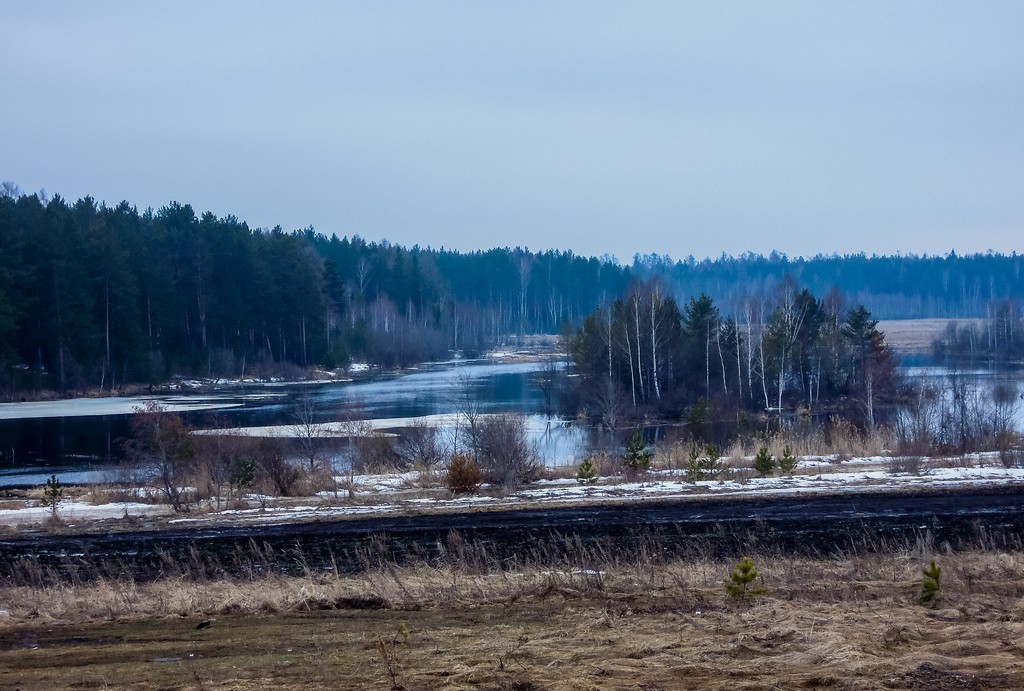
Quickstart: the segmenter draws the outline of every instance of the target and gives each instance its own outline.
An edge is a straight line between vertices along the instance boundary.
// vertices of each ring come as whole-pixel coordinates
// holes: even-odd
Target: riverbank
[[[443,484],[443,476],[415,471],[338,477],[336,489],[305,497],[273,497],[253,495],[216,503],[209,499],[187,513],[175,513],[163,502],[156,487],[128,487],[112,484],[67,486],[56,511],[44,503],[42,488],[6,490],[0,498],[0,528],[11,536],[27,530],[83,533],[190,527],[254,526],[336,520],[372,516],[411,516],[428,514],[605,505],[657,500],[700,501],[711,499],[833,495],[1024,486],[1024,468],[1003,468],[996,453],[984,453],[952,458],[914,459],[912,469],[903,459],[875,456],[841,460],[833,456],[803,456],[793,474],[758,478],[747,468],[738,467],[721,479],[688,481],[684,469],[655,470],[629,480],[621,475],[599,478],[592,484],[580,484],[575,477],[575,466],[547,469],[545,478],[512,492],[485,485],[477,494],[454,496]]]

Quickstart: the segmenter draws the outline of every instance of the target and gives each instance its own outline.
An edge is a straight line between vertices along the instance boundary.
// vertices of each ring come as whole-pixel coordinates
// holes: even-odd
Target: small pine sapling
[[[256,465],[253,459],[245,457],[241,457],[234,461],[231,468],[229,481],[232,488],[238,495],[251,489],[255,481]]]
[[[687,481],[692,482],[716,478],[721,479],[727,478],[731,473],[731,468],[725,463],[721,461],[720,453],[714,444],[707,444],[702,448],[698,445],[690,449],[686,477]]]
[[[707,460],[707,468],[711,477],[721,480],[727,479],[732,476],[732,467],[726,462],[721,460],[721,453],[716,445],[712,444],[705,445],[705,453]]]
[[[52,518],[57,521],[58,515],[58,508],[63,499],[63,487],[59,482],[55,474],[52,474],[45,484],[43,491],[43,504],[50,509]]]
[[[687,466],[686,477],[687,481],[692,483],[705,478],[700,460],[700,450],[698,446],[692,446],[689,452],[689,460]]]
[[[759,573],[753,560],[745,556],[732,571],[731,580],[725,584],[726,592],[733,597],[742,598],[755,597],[764,594],[764,587],[753,587],[753,583],[759,577]]]
[[[628,471],[635,474],[648,471],[650,469],[653,455],[648,449],[639,428],[635,429],[627,440],[625,446],[625,452],[623,456],[624,464]]]
[[[767,446],[761,446],[758,450],[754,458],[753,467],[759,477],[767,477],[773,473],[775,466],[775,460]]]
[[[586,458],[578,466],[577,480],[582,485],[590,485],[596,483],[598,478],[596,466],[592,458]]]
[[[922,578],[921,591],[919,599],[922,604],[929,606],[935,605],[941,597],[941,586],[940,582],[941,574],[941,567],[937,565],[933,558],[929,565],[922,570]]]
[[[782,456],[779,457],[778,462],[780,471],[787,475],[791,475],[797,465],[799,460],[792,450],[791,446],[787,444],[784,448]]]

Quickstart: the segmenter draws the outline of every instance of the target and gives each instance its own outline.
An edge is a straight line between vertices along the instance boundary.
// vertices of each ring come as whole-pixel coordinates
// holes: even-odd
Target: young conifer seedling
[[[55,474],[52,474],[45,484],[43,491],[43,502],[51,511],[52,518],[56,520],[58,517],[58,508],[63,499],[63,487],[59,482]]]
[[[652,458],[653,454],[647,449],[647,445],[638,427],[632,433],[626,442],[623,458],[624,464],[631,473],[639,473],[646,472],[651,469]]]
[[[765,590],[763,587],[753,587],[753,584],[758,577],[759,573],[753,560],[745,556],[736,566],[733,570],[730,581],[725,584],[725,588],[728,594],[734,597],[741,598],[755,597],[763,594]]]
[[[756,453],[753,463],[753,468],[759,477],[767,477],[773,473],[775,466],[775,460],[767,446],[761,446]]]
[[[941,597],[941,586],[940,582],[941,574],[941,567],[937,565],[933,558],[929,565],[922,570],[922,581],[920,597],[919,598],[921,603],[929,606],[935,605]]]
[[[791,446],[787,444],[784,448],[782,454],[778,460],[780,471],[790,476],[797,465],[799,460],[793,451]]]
[[[581,485],[588,485],[596,483],[597,479],[597,470],[593,460],[590,458],[586,458],[579,464],[577,477],[578,481]]]

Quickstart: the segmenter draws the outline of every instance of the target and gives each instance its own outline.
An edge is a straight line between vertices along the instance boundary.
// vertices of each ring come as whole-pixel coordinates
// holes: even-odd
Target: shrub
[[[922,457],[914,455],[901,456],[893,456],[889,462],[889,473],[902,474],[920,475],[925,468],[924,461]]]
[[[188,511],[195,494],[194,487],[196,476],[196,443],[192,431],[179,415],[167,411],[165,407],[154,401],[149,401],[145,405],[135,408],[130,422],[133,438],[126,446],[129,458],[141,467],[152,468],[157,478],[162,493],[176,513]]]
[[[764,587],[751,587],[755,580],[759,577],[759,573],[754,562],[750,558],[745,556],[733,569],[730,581],[725,584],[725,589],[729,595],[739,598],[746,598],[758,596],[764,593]]]
[[[480,466],[469,457],[461,454],[453,454],[448,467],[447,482],[449,489],[455,494],[475,493],[484,479]]]
[[[484,477],[487,482],[502,486],[509,490],[539,479],[543,466],[535,444],[530,440],[524,416],[512,414],[499,414],[481,417],[472,433],[473,441]]]
[[[357,437],[354,442],[354,456],[352,460],[356,471],[371,473],[386,473],[404,469],[407,463],[403,457],[397,452],[393,437],[371,430]]]
[[[594,462],[591,458],[587,458],[579,464],[577,476],[578,483],[586,485],[593,484],[597,481],[597,470]]]
[[[758,476],[763,477],[769,476],[773,473],[775,466],[775,460],[767,446],[761,446],[756,453],[753,463],[753,467]]]
[[[255,485],[262,494],[272,494],[285,497],[300,496],[303,492],[303,470],[289,462],[285,455],[284,445],[281,440],[272,438],[253,439],[251,445],[245,449],[255,463]]]

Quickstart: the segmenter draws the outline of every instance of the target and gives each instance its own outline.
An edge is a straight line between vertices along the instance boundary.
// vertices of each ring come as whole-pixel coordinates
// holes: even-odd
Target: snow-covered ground
[[[0,419],[13,419],[96,416],[131,414],[151,401],[158,402],[167,412],[183,412],[231,408],[243,405],[236,397],[229,398],[218,396],[143,396],[139,397],[112,397],[67,399],[51,401],[0,403]]]
[[[58,515],[61,521],[71,523],[129,517],[152,516],[160,516],[172,513],[171,508],[166,505],[129,502],[114,502],[96,505],[78,501],[62,501],[58,508]],[[0,525],[12,526],[44,523],[52,517],[51,509],[38,502],[25,501],[21,506],[11,508],[11,501],[5,504],[6,508],[0,509]]]
[[[479,495],[452,497],[436,486],[426,488],[418,472],[353,476],[353,498],[348,497],[348,478],[338,477],[339,490],[311,497],[298,504],[291,500],[252,496],[249,501],[251,508],[204,512],[170,518],[169,522],[178,526],[199,525],[221,522],[262,524],[352,516],[496,508],[513,508],[541,503],[560,504],[615,502],[706,496],[764,496],[834,492],[872,492],[919,488],[944,488],[1017,485],[1024,487],[1024,468],[1003,469],[991,455],[980,455],[967,459],[974,467],[937,467],[937,461],[928,461],[922,474],[893,473],[885,469],[890,460],[879,456],[838,462],[817,458],[804,459],[793,476],[687,482],[683,471],[653,471],[643,482],[627,482],[620,478],[604,478],[592,485],[581,485],[574,479],[541,480],[515,493],[503,494],[485,486]],[[169,506],[124,502],[96,505],[77,501],[64,501],[59,508],[59,516],[66,524],[134,516],[171,516]],[[0,509],[0,525],[12,526],[40,524],[50,518],[50,511],[38,501],[5,502]]]
[[[409,427],[420,424],[435,427],[453,427],[463,422],[458,414],[436,414],[414,417],[386,418],[318,423],[257,426],[198,430],[194,433],[204,435],[222,435],[278,438],[293,438],[311,435],[316,437],[349,436],[364,436],[382,430]]]

